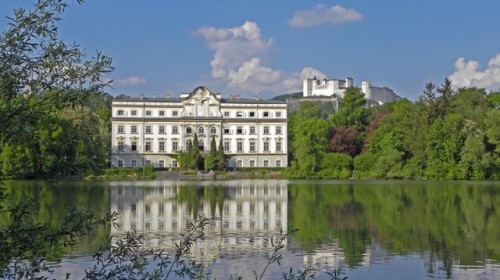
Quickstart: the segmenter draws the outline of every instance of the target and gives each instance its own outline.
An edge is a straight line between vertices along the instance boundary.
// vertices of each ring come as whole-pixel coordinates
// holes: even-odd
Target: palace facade
[[[147,98],[143,97],[113,100],[111,121],[112,127],[112,140],[111,162],[113,167],[141,167],[145,165],[152,165],[158,168],[173,168],[179,166],[174,156],[187,147],[187,141],[193,141],[195,134],[198,139],[198,147],[202,155],[210,153],[210,141],[214,138],[218,146],[222,142],[225,153],[229,158],[227,167],[286,167],[288,162],[287,137],[287,106],[286,102],[268,100],[242,99],[235,97],[226,99],[209,91],[206,87],[199,87],[189,94],[181,94],[180,98]]]

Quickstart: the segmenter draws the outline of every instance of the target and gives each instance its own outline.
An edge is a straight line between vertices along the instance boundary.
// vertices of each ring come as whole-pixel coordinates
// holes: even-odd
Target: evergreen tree
[[[216,137],[212,136],[210,147],[209,155],[205,156],[204,161],[206,171],[207,170],[216,170],[217,168],[217,148],[215,138]]]
[[[226,156],[224,150],[222,137],[219,142],[219,144],[216,155],[216,162],[217,170],[224,170],[226,166]]]
[[[198,170],[199,168],[199,163],[201,159],[201,157],[198,144],[198,138],[196,132],[191,143],[191,148],[188,152],[190,159],[190,163],[189,168],[192,170]]]

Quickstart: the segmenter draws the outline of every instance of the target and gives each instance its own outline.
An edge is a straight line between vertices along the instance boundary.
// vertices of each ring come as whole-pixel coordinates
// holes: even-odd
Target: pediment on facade
[[[216,95],[212,93],[205,87],[198,87],[182,101],[183,108],[181,115],[191,117],[220,117],[221,115],[219,110],[220,106],[220,99],[216,97]]]
[[[186,105],[205,104],[206,103],[211,106],[217,106],[220,104],[220,100],[212,93],[206,87],[200,86],[195,89],[183,102],[184,105]]]

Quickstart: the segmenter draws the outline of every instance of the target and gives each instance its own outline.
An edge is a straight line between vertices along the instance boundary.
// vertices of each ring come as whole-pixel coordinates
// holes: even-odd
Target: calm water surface
[[[287,241],[281,266],[273,265],[266,273],[266,279],[278,279],[289,267],[300,268],[306,265],[314,266],[322,271],[342,266],[350,279],[500,279],[500,185],[496,182],[424,182],[380,181],[332,181],[241,180],[237,181],[196,182],[176,181],[120,182],[77,182],[52,184],[28,182],[8,182],[6,186],[13,198],[22,199],[29,196],[37,198],[38,220],[58,224],[71,206],[89,209],[101,215],[111,211],[119,211],[118,227],[101,229],[63,256],[55,271],[61,275],[69,271],[73,279],[83,278],[84,270],[92,265],[91,255],[96,249],[132,230],[144,233],[146,237],[146,247],[160,247],[173,252],[175,245],[186,226],[198,214],[219,218],[207,228],[207,238],[195,244],[190,257],[208,268],[216,279],[227,279],[232,275],[240,275],[247,279],[254,279],[254,271],[261,272],[266,262],[265,253],[271,251],[269,237],[278,235],[280,230],[287,231],[298,229]],[[324,272],[317,275],[318,280],[327,278]]]

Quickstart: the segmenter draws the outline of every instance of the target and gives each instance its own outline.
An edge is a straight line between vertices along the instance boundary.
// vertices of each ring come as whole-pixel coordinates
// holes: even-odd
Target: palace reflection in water
[[[200,263],[210,263],[215,261],[222,252],[232,254],[243,254],[260,251],[268,246],[267,239],[281,231],[287,232],[287,181],[271,181],[267,184],[261,181],[241,181],[233,185],[229,182],[222,187],[207,186],[194,186],[178,181],[164,181],[161,185],[144,183],[132,184],[113,183],[111,209],[120,213],[117,225],[111,232],[114,237],[120,237],[128,231],[136,230],[145,234],[147,247],[160,247],[169,250],[175,250],[175,244],[179,239],[180,233],[186,232],[186,228],[199,215],[203,215],[208,218],[215,218],[206,229],[206,239],[196,243],[191,252],[193,258]],[[196,199],[196,196],[208,190],[212,190],[216,196],[212,199]]]

